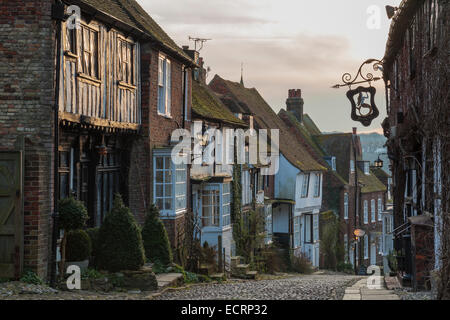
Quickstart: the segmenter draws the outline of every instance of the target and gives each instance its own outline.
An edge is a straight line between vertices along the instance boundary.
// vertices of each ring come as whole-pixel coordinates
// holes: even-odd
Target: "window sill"
[[[157,115],[165,118],[168,119],[172,119],[172,116],[171,115],[163,114],[159,112],[156,114],[159,114]]]
[[[118,81],[118,84],[119,88],[127,89],[135,91],[137,87],[136,86],[123,81]]]
[[[83,73],[79,72],[77,75],[77,77],[83,81],[85,81],[96,86],[100,86],[102,83],[102,81],[100,80]]]
[[[67,50],[65,52],[64,50],[64,55],[67,57],[75,59],[78,59],[79,56],[78,55],[71,52]]]

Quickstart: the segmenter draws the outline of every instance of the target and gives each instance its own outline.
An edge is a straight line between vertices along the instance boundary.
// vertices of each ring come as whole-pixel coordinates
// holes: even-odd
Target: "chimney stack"
[[[288,92],[288,98],[286,101],[287,111],[292,113],[297,119],[301,124],[303,120],[303,108],[304,102],[301,96],[301,90],[299,89],[290,89]]]
[[[352,132],[353,130],[353,135],[356,135],[357,133],[357,128],[355,127],[353,127]]]

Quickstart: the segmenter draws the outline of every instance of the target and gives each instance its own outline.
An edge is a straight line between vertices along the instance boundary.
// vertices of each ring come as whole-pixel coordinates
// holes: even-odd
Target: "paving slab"
[[[400,300],[400,298],[395,294],[386,294],[382,295],[362,295],[362,300]]]
[[[378,295],[393,294],[393,291],[388,290],[384,289],[364,289],[364,288],[360,290],[362,295]]]
[[[343,300],[361,300],[361,295],[359,294],[345,294],[343,298]]]
[[[353,289],[349,288],[351,289],[346,289],[345,292],[345,294],[360,294],[360,290],[358,289]]]

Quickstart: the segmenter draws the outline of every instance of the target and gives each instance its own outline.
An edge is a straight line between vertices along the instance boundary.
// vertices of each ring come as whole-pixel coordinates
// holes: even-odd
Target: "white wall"
[[[323,174],[320,172],[310,172],[309,188],[308,197],[304,198],[301,197],[302,191],[303,181],[307,178],[307,174],[303,173],[299,173],[296,178],[295,207],[296,211],[305,212],[304,208],[320,208],[322,203],[322,190]],[[320,192],[319,197],[314,197],[314,189],[316,177],[315,173],[319,173],[320,183]]]

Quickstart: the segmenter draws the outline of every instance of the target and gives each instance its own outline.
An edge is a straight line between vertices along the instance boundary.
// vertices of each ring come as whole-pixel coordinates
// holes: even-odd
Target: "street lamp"
[[[382,168],[383,166],[383,162],[384,164],[383,160],[380,159],[380,156],[378,156],[378,158],[374,163],[374,167],[378,168]]]

